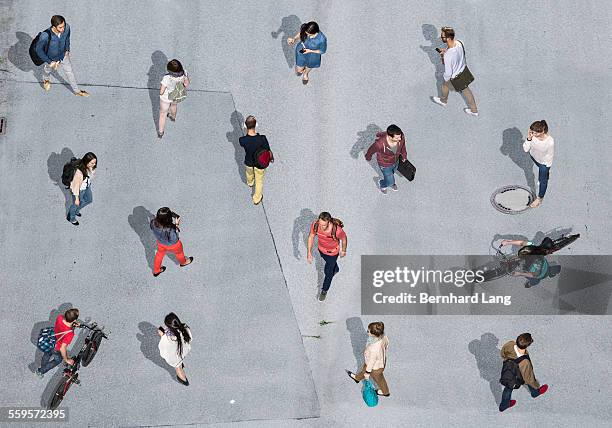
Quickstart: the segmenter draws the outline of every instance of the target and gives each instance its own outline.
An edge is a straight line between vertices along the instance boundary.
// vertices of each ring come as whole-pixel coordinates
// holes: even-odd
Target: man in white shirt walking
[[[548,127],[545,120],[540,120],[531,124],[526,141],[523,144],[523,150],[529,153],[531,158],[539,170],[538,177],[539,185],[538,196],[530,205],[531,208],[536,208],[540,206],[547,189],[549,177],[549,172],[552,165],[554,153],[554,139],[548,133]]]
[[[432,97],[432,101],[439,105],[446,107],[450,90],[452,86],[451,79],[456,77],[465,69],[466,65],[464,48],[462,42],[455,40],[455,31],[450,27],[442,27],[441,32],[441,39],[447,46],[447,48],[439,49],[445,68],[444,76],[444,81],[441,88],[441,97]],[[472,116],[478,116],[478,111],[472,91],[467,87],[460,92],[465,96],[469,108],[464,108],[465,113]]]

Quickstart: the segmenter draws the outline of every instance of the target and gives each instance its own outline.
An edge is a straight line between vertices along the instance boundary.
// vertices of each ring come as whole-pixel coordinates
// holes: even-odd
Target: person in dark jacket
[[[393,124],[388,126],[386,132],[380,132],[376,134],[376,140],[367,151],[364,158],[369,162],[374,154],[376,154],[378,164],[383,174],[383,179],[379,181],[379,187],[381,192],[386,195],[388,186],[394,191],[398,190],[394,174],[398,167],[400,155],[404,161],[407,159],[404,134],[400,128]]]
[[[516,341],[509,341],[504,344],[500,352],[502,360],[516,359],[524,355],[528,356],[527,347],[534,343],[530,333],[523,333],[517,337]],[[532,364],[528,357],[519,362],[518,366],[523,380],[529,389],[532,397],[535,398],[545,393],[548,389],[548,384],[540,385],[535,377]],[[499,406],[499,411],[502,412],[516,404],[516,400],[511,399],[513,389],[505,386],[502,395],[502,399]]]
[[[156,277],[167,269],[161,265],[166,252],[169,251],[175,254],[179,262],[181,267],[191,264],[194,258],[192,257],[186,258],[184,254],[182,242],[180,241],[178,233],[179,233],[180,216],[172,211],[167,207],[162,207],[157,212],[156,217],[151,220],[150,227],[156,237],[158,246],[154,261],[154,266],[153,275]]]
[[[266,136],[256,132],[256,126],[257,122],[254,116],[250,115],[245,119],[245,124],[247,135],[239,138],[239,144],[245,149],[245,167],[247,183],[249,187],[255,187],[252,197],[253,202],[256,206],[263,200],[263,182],[265,169],[256,168],[255,154],[261,149],[267,149],[272,153],[268,142]],[[274,158],[272,154],[270,162],[274,162]]]
[[[55,15],[51,19],[51,27],[41,33],[35,48],[37,56],[44,61],[43,68],[43,88],[47,91],[51,88],[50,75],[51,71],[58,71],[62,68],[71,87],[75,95],[83,97],[89,96],[88,92],[79,89],[72,68],[70,50],[70,29],[63,16]]]

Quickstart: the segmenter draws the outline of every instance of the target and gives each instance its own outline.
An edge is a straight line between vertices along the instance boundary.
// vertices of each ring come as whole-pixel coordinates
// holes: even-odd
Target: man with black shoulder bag
[[[450,27],[442,27],[441,32],[441,39],[447,46],[448,48],[436,49],[440,54],[445,67],[444,77],[444,81],[441,88],[441,97],[432,97],[432,101],[441,106],[446,107],[450,90],[452,89],[463,94],[469,107],[463,109],[466,114],[473,116],[478,116],[478,111],[472,91],[469,88],[469,84],[474,81],[474,77],[467,66],[466,61],[465,49],[463,44],[460,40],[455,41],[455,31]]]

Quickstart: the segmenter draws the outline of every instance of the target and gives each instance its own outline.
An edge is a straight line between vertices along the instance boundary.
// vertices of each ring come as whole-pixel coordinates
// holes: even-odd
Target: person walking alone
[[[354,382],[358,383],[364,379],[369,379],[370,375],[374,380],[378,388],[377,395],[387,397],[391,395],[383,372],[386,366],[386,361],[387,349],[389,345],[389,339],[384,333],[384,323],[379,321],[368,324],[368,341],[364,353],[365,363],[357,374],[347,370],[347,374]]]
[[[173,59],[167,63],[167,73],[162,79],[160,86],[160,104],[158,138],[162,138],[165,130],[166,116],[173,122],[176,121],[177,113],[177,104],[183,100],[186,96],[186,89],[189,84],[189,79],[181,63],[177,59]]]
[[[339,271],[337,260],[338,256],[345,257],[348,243],[346,234],[343,229],[343,224],[341,220],[332,217],[329,212],[321,212],[317,220],[314,221],[311,226],[307,244],[307,263],[312,263],[312,247],[316,235],[318,242],[318,249],[321,256],[325,262],[324,272],[325,276],[319,296],[319,301],[324,301],[331,285],[332,279]]]
[[[61,68],[64,72],[73,92],[76,96],[87,97],[91,94],[87,92],[79,89],[72,67],[70,49],[70,27],[66,22],[64,17],[60,15],[55,15],[51,17],[51,27],[45,31],[41,32],[35,47],[36,56],[43,62],[43,87],[45,91],[49,91],[51,87],[50,74],[52,70],[57,72]]]
[[[380,132],[376,134],[376,140],[367,151],[364,158],[369,162],[375,153],[377,157],[377,162],[383,175],[383,179],[379,181],[379,188],[382,193],[386,195],[388,186],[394,191],[398,190],[394,175],[398,167],[400,156],[406,161],[407,155],[404,135],[401,129],[396,125],[393,124],[388,126],[386,132]]]
[[[307,23],[302,24],[299,32],[293,37],[287,38],[287,43],[291,46],[295,46],[295,55],[296,63],[295,70],[297,75],[302,77],[302,82],[305,86],[309,81],[309,74],[312,69],[321,67],[321,55],[326,53],[327,47],[327,37],[320,31],[319,26],[316,22],[312,21]]]
[[[538,178],[539,186],[537,198],[530,204],[530,208],[536,208],[540,206],[543,201],[548,185],[550,169],[552,165],[554,154],[554,140],[552,136],[548,135],[548,126],[545,120],[541,120],[532,123],[528,132],[527,138],[523,144],[523,150],[529,153],[532,160],[538,168]]]
[[[73,225],[78,226],[79,224],[75,217],[81,217],[81,209],[93,202],[93,197],[91,187],[91,181],[94,175],[95,170],[97,167],[97,157],[93,152],[87,152],[80,161],[75,161],[74,175],[69,187],[72,194],[72,203],[69,208],[67,219]]]
[[[171,312],[164,319],[165,328],[160,326],[158,332],[160,339],[158,346],[161,357],[171,366],[175,368],[177,381],[185,386],[189,386],[189,382],[184,371],[184,365],[183,361],[186,355],[190,352],[191,348],[192,335],[190,329],[186,324],[182,323],[175,313]]]
[[[270,162],[274,162],[274,158],[267,140],[266,136],[256,132],[256,126],[257,122],[255,117],[251,115],[245,119],[245,126],[248,134],[239,138],[239,144],[245,149],[245,166],[247,185],[250,187],[255,187],[252,197],[253,202],[256,206],[263,200],[263,184],[265,169],[257,167],[258,161],[255,156],[263,150],[269,151],[270,156]]]
[[[184,254],[182,242],[180,241],[178,233],[180,232],[179,226],[181,217],[172,211],[167,207],[162,207],[157,212],[156,216],[150,221],[150,227],[154,234],[157,240],[157,251],[155,255],[154,262],[153,276],[157,277],[167,269],[162,264],[163,259],[167,251],[174,253],[182,268],[193,262],[193,257],[186,258]]]
[[[472,92],[467,85],[464,89],[456,89],[453,85],[452,79],[456,78],[466,70],[468,71],[465,58],[465,49],[463,44],[460,40],[455,41],[455,31],[450,27],[442,27],[441,32],[441,39],[448,47],[439,50],[445,67],[444,76],[444,81],[441,87],[441,97],[432,97],[432,101],[437,104],[446,108],[450,89],[457,90],[463,94],[469,107],[463,109],[466,114],[473,116],[479,115],[475,100]]]

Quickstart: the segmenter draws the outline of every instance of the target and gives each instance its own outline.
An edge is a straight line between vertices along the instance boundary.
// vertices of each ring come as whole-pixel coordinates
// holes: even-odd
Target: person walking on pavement
[[[347,370],[347,374],[354,382],[358,383],[362,380],[371,378],[376,382],[377,388],[377,395],[387,397],[391,395],[383,372],[386,366],[386,361],[387,349],[389,345],[389,339],[384,333],[384,323],[379,321],[368,324],[368,339],[366,347],[364,351],[365,363],[357,374]]]
[[[89,93],[79,89],[72,67],[70,49],[70,28],[63,16],[55,15],[51,19],[51,27],[47,30],[41,32],[35,48],[37,56],[44,62],[43,67],[43,87],[45,91],[49,91],[51,86],[50,75],[51,71],[57,71],[61,68],[64,72],[69,83],[75,95],[83,97],[89,97]]]
[[[444,76],[444,81],[441,87],[441,97],[432,97],[432,101],[437,104],[446,108],[450,89],[455,89],[451,80],[457,77],[466,69],[465,50],[463,44],[460,40],[455,41],[455,31],[450,27],[442,27],[441,32],[441,40],[448,46],[439,50],[440,54],[445,67]],[[469,108],[464,108],[465,113],[472,116],[477,116],[479,115],[475,100],[472,92],[467,86],[460,91],[465,97]]]
[[[252,196],[253,203],[257,205],[263,200],[263,184],[265,169],[258,167],[259,163],[256,157],[263,150],[267,150],[270,155],[270,162],[274,162],[274,158],[269,146],[266,136],[256,132],[256,126],[257,122],[255,117],[251,115],[245,119],[245,124],[247,135],[239,138],[239,144],[245,149],[245,158],[244,162],[245,166],[247,185],[254,188],[254,192]]]
[[[500,352],[503,363],[502,372],[500,382],[504,387],[502,394],[502,399],[499,406],[499,411],[502,412],[516,404],[516,400],[511,399],[513,389],[518,389],[522,384],[526,384],[533,398],[535,398],[545,393],[548,389],[548,384],[540,385],[534,375],[533,368],[527,348],[534,342],[530,333],[523,333],[517,337],[516,341],[509,341],[504,344]]]
[[[73,201],[69,208],[67,219],[73,225],[78,226],[79,224],[75,217],[81,217],[81,210],[86,206],[93,202],[93,197],[91,187],[91,181],[94,175],[95,170],[97,167],[97,157],[93,152],[87,152],[80,161],[77,161],[72,180],[70,184],[70,189]]]
[[[388,186],[394,191],[399,190],[395,181],[395,173],[398,167],[400,160],[400,155],[405,161],[407,158],[404,135],[401,129],[396,125],[393,124],[388,126],[386,132],[380,132],[376,134],[376,140],[367,151],[364,158],[369,162],[375,153],[377,157],[377,162],[383,175],[383,179],[379,181],[379,188],[382,193],[386,195]]]
[[[318,238],[318,249],[321,256],[325,262],[324,273],[325,275],[321,291],[319,295],[319,301],[324,301],[331,285],[332,280],[335,274],[339,272],[337,261],[338,256],[343,257],[346,255],[347,245],[347,236],[343,229],[343,223],[340,219],[333,218],[329,212],[321,212],[317,220],[314,221],[311,226],[307,244],[307,262],[312,264],[312,248],[315,236]]]
[[[299,32],[293,37],[287,38],[287,43],[291,46],[295,46],[295,55],[296,63],[295,70],[297,75],[302,77],[302,82],[304,85],[308,84],[310,71],[314,68],[319,68],[321,64],[321,55],[326,53],[327,47],[327,37],[320,31],[319,26],[316,22],[312,21],[307,23],[302,24]]]
[[[158,346],[162,358],[171,366],[175,368],[177,381],[185,386],[189,386],[189,382],[184,371],[184,365],[183,361],[186,355],[190,352],[192,336],[190,329],[186,324],[182,323],[176,314],[172,312],[165,316],[164,323],[166,328],[160,326],[158,332],[160,339]]]
[[[157,277],[167,269],[162,264],[163,259],[167,251],[174,253],[182,268],[192,263],[193,257],[186,258],[184,254],[182,242],[180,241],[178,233],[180,232],[179,226],[181,218],[179,215],[173,212],[167,207],[162,207],[157,212],[156,216],[150,221],[150,227],[154,234],[157,240],[157,251],[155,255],[154,262],[153,276]]]
[[[532,160],[538,168],[538,179],[539,183],[538,196],[530,205],[531,208],[536,208],[540,206],[543,201],[547,188],[549,179],[549,172],[552,165],[554,154],[554,140],[552,136],[548,135],[548,126],[545,120],[541,120],[532,123],[528,132],[527,138],[523,143],[523,150],[529,153]]]
[[[160,104],[158,138],[162,138],[165,130],[166,116],[173,122],[176,121],[177,111],[177,104],[183,100],[186,96],[186,89],[189,85],[189,79],[181,63],[177,59],[173,59],[167,63],[167,72],[162,79],[160,86]]]
[[[55,322],[53,330],[56,342],[54,348],[43,354],[40,367],[35,372],[39,378],[43,378],[45,373],[59,365],[62,361],[70,365],[74,364],[74,360],[68,356],[67,348],[74,338],[74,328],[79,325],[77,321],[79,314],[79,310],[75,308],[70,308],[62,315],[58,315]]]

